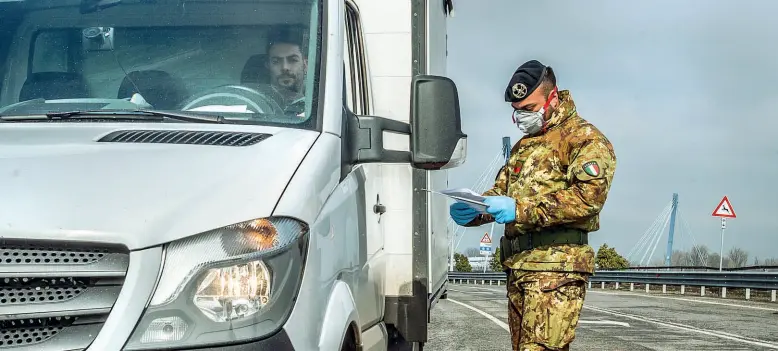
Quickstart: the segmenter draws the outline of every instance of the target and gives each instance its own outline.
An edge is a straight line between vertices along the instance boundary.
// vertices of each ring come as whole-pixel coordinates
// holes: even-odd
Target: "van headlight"
[[[301,222],[290,218],[275,217],[248,221],[210,231],[166,244],[165,259],[158,285],[148,307],[127,344],[124,350],[138,350],[182,347],[232,343],[259,338],[277,331],[291,312],[292,304],[299,288],[308,237],[308,226]]]

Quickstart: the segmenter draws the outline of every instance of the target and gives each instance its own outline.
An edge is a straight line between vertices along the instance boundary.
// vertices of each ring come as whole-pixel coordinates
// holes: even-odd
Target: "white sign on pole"
[[[485,233],[480,242],[480,254],[483,255],[487,256],[491,254],[492,250],[492,241],[488,233]]]
[[[726,218],[736,218],[736,214],[727,196],[724,196],[715,209],[712,214],[713,217],[721,217],[721,233],[720,256],[719,271],[722,271],[723,267],[723,256],[724,234],[726,227]]]

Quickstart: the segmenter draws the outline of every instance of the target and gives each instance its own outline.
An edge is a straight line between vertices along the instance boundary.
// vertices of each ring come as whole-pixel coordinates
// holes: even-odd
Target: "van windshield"
[[[278,125],[311,129],[317,125],[315,110],[319,46],[319,0],[0,0],[0,116],[41,116],[75,112],[126,114],[141,110],[165,111],[188,115],[219,116],[237,123]]]

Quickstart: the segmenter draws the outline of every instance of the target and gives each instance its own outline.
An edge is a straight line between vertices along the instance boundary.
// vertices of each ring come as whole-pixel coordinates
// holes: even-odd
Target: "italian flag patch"
[[[596,161],[589,161],[583,165],[583,168],[584,172],[590,176],[595,177],[599,175],[600,174],[600,170],[599,166]]]

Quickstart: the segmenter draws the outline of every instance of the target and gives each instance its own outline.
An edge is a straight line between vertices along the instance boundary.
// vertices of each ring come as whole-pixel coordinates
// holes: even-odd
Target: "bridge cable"
[[[653,223],[649,226],[641,237],[635,245],[631,249],[627,254],[627,258],[630,259],[641,250],[646,243],[651,241],[650,237],[653,238],[654,229],[658,224],[663,217],[671,210],[672,202],[668,202],[667,206],[660,213],[655,219]]]
[[[708,257],[707,256],[707,252],[704,256],[698,245],[695,237],[688,222],[686,221],[685,216],[681,215],[680,209],[678,209],[678,217],[680,218],[683,225],[691,238],[693,245],[691,249],[692,253],[697,255],[697,259],[700,264],[698,266],[707,266]]]
[[[479,192],[479,188],[483,187],[483,184],[487,178],[489,171],[494,168],[496,164],[500,163],[501,154],[497,154],[493,160],[490,163],[484,170],[474,184],[472,188],[474,192]],[[452,226],[455,222],[450,217],[448,223]]]
[[[664,219],[668,217],[670,213],[670,208],[666,208],[660,216],[655,221],[650,229],[650,232],[645,241],[639,246],[638,251],[634,253],[639,256],[642,251],[643,255],[638,262],[639,265],[641,265],[644,259],[646,254],[650,251],[652,243],[661,235],[660,227]]]
[[[670,216],[667,216],[667,217],[662,227],[658,233],[660,234],[657,237],[650,255],[647,257],[646,261],[646,265],[650,265],[650,261],[654,254],[659,243],[668,224],[669,224]]]
[[[645,243],[645,247],[643,249],[643,255],[640,260],[639,265],[643,266],[647,265],[645,264],[646,258],[651,250],[652,244],[658,241],[661,237],[662,232],[661,231],[661,224],[665,222],[660,220],[657,225],[653,230],[651,238]],[[666,214],[663,218],[667,218]]]
[[[627,257],[631,257],[640,246],[641,248],[643,244],[647,239],[652,231],[652,229],[663,215],[663,214],[668,211],[671,205],[670,201],[661,213],[657,216],[652,224],[646,230],[635,245],[631,249],[627,254]]]

